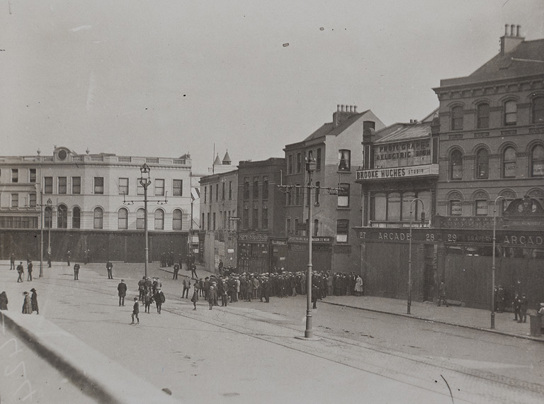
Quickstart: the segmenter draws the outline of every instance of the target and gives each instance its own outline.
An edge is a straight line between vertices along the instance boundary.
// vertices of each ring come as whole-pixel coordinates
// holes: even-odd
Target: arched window
[[[145,227],[145,210],[140,208],[140,209],[137,210],[136,227],[138,229],[144,229]]]
[[[461,150],[454,150],[450,156],[450,180],[462,180],[463,174],[463,156]]]
[[[74,207],[72,213],[72,228],[74,229],[78,229],[80,228],[81,220],[81,211],[79,207]]]
[[[161,209],[157,209],[154,214],[154,229],[157,230],[164,230],[164,213]]]
[[[488,214],[488,196],[485,192],[479,191],[474,195],[474,199],[475,215],[478,216],[487,216]]]
[[[544,176],[544,146],[540,145],[537,145],[533,147],[531,154],[531,177],[537,177]]]
[[[516,125],[517,121],[517,105],[516,101],[507,101],[504,105],[504,125],[508,126],[509,125]]]
[[[100,208],[98,207],[94,209],[93,216],[94,220],[93,221],[93,228],[96,229],[103,229],[103,210]]]
[[[52,226],[52,208],[50,207],[45,207],[44,212],[44,224],[45,228],[51,228]]]
[[[401,197],[400,193],[394,192],[387,195],[387,221],[400,221],[401,217]]]
[[[481,129],[485,128],[489,128],[489,104],[485,103],[483,103],[478,105],[477,110],[477,128]]]
[[[57,228],[62,229],[66,229],[67,227],[67,206],[62,204],[58,206],[57,213]]]
[[[454,130],[462,130],[463,128],[463,107],[461,106],[457,106],[452,108],[451,113],[451,129]]]
[[[489,176],[489,155],[487,150],[482,148],[476,154],[476,179],[487,179]]]
[[[512,178],[516,176],[516,150],[512,147],[507,147],[503,152],[503,158],[502,165],[503,171],[502,173],[504,178]]]
[[[544,123],[544,96],[538,96],[540,97],[535,97],[532,101],[532,123]]]
[[[178,209],[177,209],[173,211],[173,218],[172,229],[175,230],[182,230],[182,211]]]
[[[127,209],[123,208],[120,208],[118,212],[118,229],[121,230],[128,229],[128,213]]]

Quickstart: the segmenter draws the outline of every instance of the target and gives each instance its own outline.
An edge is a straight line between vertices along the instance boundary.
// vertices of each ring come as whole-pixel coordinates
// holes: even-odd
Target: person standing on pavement
[[[0,310],[8,310],[8,305],[7,307],[8,302],[8,298],[6,292],[4,291],[3,290],[0,294]]]
[[[17,282],[23,282],[24,268],[22,262],[22,260],[19,265],[17,267],[18,277]]]
[[[363,281],[360,275],[358,275],[356,279],[355,286],[355,295],[358,296],[362,296],[363,294]]]
[[[138,318],[139,310],[139,306],[138,297],[134,297],[134,302],[132,316],[132,320],[131,324],[135,324],[134,321],[135,317],[137,320],[137,324],[139,324],[139,316]]]
[[[516,293],[514,297],[513,306],[515,317],[513,321],[520,322],[521,322],[521,299],[518,293]]]
[[[443,302],[447,308],[448,306],[448,305],[446,297],[446,286],[443,280],[440,284],[439,287],[439,295],[438,306],[440,307]]]
[[[161,314],[161,311],[162,305],[165,301],[165,296],[160,287],[156,289],[156,292],[153,298],[155,301],[158,315],[159,314]]]
[[[180,267],[178,263],[175,263],[173,267],[173,279],[176,280],[178,279],[178,275]]]
[[[194,279],[198,279],[198,277],[196,271],[196,265],[193,263],[192,262],[190,269],[191,267],[191,277]]]
[[[71,252],[69,249],[66,254],[67,261],[67,265],[70,266]]]
[[[32,261],[28,261],[27,266],[27,281],[32,281],[32,276],[33,266]]]
[[[15,254],[13,253],[11,253],[10,258],[10,270],[14,270],[16,269],[15,262]]]
[[[118,285],[118,290],[119,302],[119,306],[124,306],[124,301],[126,294],[127,289],[127,285],[125,284],[123,278],[120,283]]]
[[[196,310],[196,302],[198,301],[199,287],[198,282],[195,282],[194,287],[193,296],[192,294],[191,302],[192,302],[194,307],[193,310]]]
[[[209,287],[208,294],[207,299],[208,297],[209,306],[209,310],[212,310],[212,308],[214,304],[217,300],[217,287],[215,282],[212,282]]]
[[[108,260],[107,264],[106,265],[107,273],[108,275],[108,279],[113,279],[112,271],[113,267],[113,264]]]
[[[29,293],[26,291],[22,293],[24,297],[22,309],[22,314],[30,314],[32,313],[32,309],[31,300]]]
[[[74,280],[78,280],[79,274],[80,266],[77,262],[75,265],[74,263]]]
[[[527,314],[528,304],[528,300],[525,293],[523,293],[520,299],[520,322],[526,323]]]
[[[32,314],[35,310],[39,315],[39,310],[37,294],[36,290],[33,287],[31,290],[32,293],[31,298],[31,312]]]
[[[184,276],[183,283],[182,298],[188,298],[189,291],[191,286],[191,282],[189,278],[185,277]],[[195,284],[197,283],[196,281]]]

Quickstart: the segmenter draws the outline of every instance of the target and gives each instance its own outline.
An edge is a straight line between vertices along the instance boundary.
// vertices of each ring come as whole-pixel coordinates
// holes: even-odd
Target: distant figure
[[[173,269],[173,279],[177,280],[178,279],[178,275],[180,267],[178,263],[175,263]]]
[[[67,261],[67,265],[70,266],[71,252],[69,249],[66,254]]]
[[[47,254],[47,258],[48,268],[51,268],[52,264],[51,266],[51,254],[49,251]]]
[[[11,253],[10,258],[10,270],[14,270],[16,269],[15,262],[15,254],[13,253]]]
[[[153,301],[153,297],[151,291],[152,290],[146,290],[144,295],[142,298],[142,300],[144,304],[144,310],[146,313],[150,313],[150,306]]]
[[[448,305],[446,297],[446,286],[443,280],[440,284],[439,287],[439,293],[438,306],[440,307],[443,302],[447,308],[448,306]]]
[[[23,291],[24,301],[23,299],[22,313],[25,314],[31,314],[32,312],[32,310],[31,299],[29,294],[26,290],[24,293]]]
[[[80,267],[80,266],[77,262],[74,266],[74,280],[78,280],[79,273]]]
[[[193,295],[191,299],[191,303],[192,301],[194,306],[193,310],[196,310],[196,303],[198,300],[199,289],[198,282],[195,282],[194,288]]]
[[[18,277],[17,282],[23,282],[24,268],[22,262],[22,260],[19,265],[17,267]]]
[[[155,295],[154,294],[153,298],[155,301],[158,315],[159,314],[161,314],[161,311],[162,305],[165,301],[165,296],[161,289],[157,287]]]
[[[218,271],[221,276],[223,274],[223,270],[224,266],[223,262],[220,258],[218,266]]]
[[[139,312],[139,306],[138,297],[134,297],[134,302],[132,316],[132,320],[131,324],[135,324],[134,319],[136,318],[137,320],[138,325],[139,323],[139,316],[138,318]]]
[[[118,290],[119,302],[119,306],[124,306],[124,301],[126,294],[127,289],[127,285],[125,284],[123,278],[120,283],[118,285]]]
[[[35,310],[39,315],[39,310],[37,294],[36,290],[33,287],[31,290],[32,293],[31,298],[31,312],[32,314]]]
[[[7,295],[5,291],[2,291],[0,294],[0,310],[8,310],[8,305],[7,307],[8,301]]]
[[[520,299],[520,322],[526,323],[527,315],[528,304],[528,300],[525,293],[523,293]]]
[[[32,277],[33,265],[31,261],[28,261],[27,266],[27,281],[32,281]]]
[[[113,264],[108,260],[107,264],[106,265],[107,273],[108,275],[108,279],[113,279],[112,271],[113,267]]]
[[[208,294],[209,310],[212,310],[212,308],[214,304],[215,301],[217,301],[217,287],[215,282],[212,282],[209,288]]]
[[[355,295],[358,296],[362,296],[363,294],[363,281],[360,275],[358,275],[356,279],[355,286]]]
[[[193,263],[192,262],[190,269],[191,267],[191,277],[195,279],[199,279],[198,278],[196,271],[196,265]]]
[[[189,278],[185,277],[184,276],[183,283],[182,298],[188,298],[189,291],[191,286],[191,282]]]

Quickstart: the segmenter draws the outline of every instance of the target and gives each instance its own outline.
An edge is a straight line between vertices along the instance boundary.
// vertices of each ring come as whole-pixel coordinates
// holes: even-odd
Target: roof
[[[529,41],[523,41],[511,51],[504,54],[498,54],[471,74],[465,77],[448,79],[441,80],[441,87],[455,86],[507,79],[544,74],[544,39]]]
[[[380,137],[375,142],[375,144],[381,143],[396,142],[430,137],[431,133],[431,122],[424,122],[422,123],[413,123],[409,124],[403,123],[398,123],[386,128],[376,133]],[[384,134],[381,132],[387,132]]]
[[[366,111],[359,113],[354,114],[349,117],[339,125],[335,127],[334,123],[330,122],[324,124],[310,135],[304,139],[304,142],[317,139],[322,137],[329,136],[337,136],[350,126],[360,118],[371,110],[366,110]]]

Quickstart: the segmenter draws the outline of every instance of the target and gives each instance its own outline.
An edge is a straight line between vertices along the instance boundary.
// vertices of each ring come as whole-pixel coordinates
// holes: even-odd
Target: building
[[[360,250],[356,235],[352,228],[361,224],[361,198],[360,187],[355,185],[355,172],[363,163],[361,148],[361,140],[365,130],[383,129],[384,125],[374,113],[369,110],[359,113],[356,106],[337,105],[337,111],[333,113],[332,122],[326,123],[300,142],[286,145],[284,149],[287,167],[283,177],[283,182],[287,187],[285,198],[285,231],[288,237],[288,253],[285,269],[292,271],[306,270],[308,262],[308,217],[310,196],[312,201],[313,249],[313,269],[320,271],[330,270],[347,272],[360,271]],[[309,194],[308,187],[310,177],[305,165],[308,159],[315,160],[315,169],[311,174],[311,186],[316,187]]]
[[[73,260],[83,260],[86,254],[98,261],[112,260],[138,262],[144,262],[144,223],[148,221],[151,260],[159,260],[162,253],[171,252],[178,256],[186,254],[188,232],[191,221],[191,160],[189,154],[176,158],[121,156],[109,153],[89,154],[79,154],[65,147],[55,147],[52,156],[41,155],[16,157],[0,157],[0,226],[3,230],[1,234],[0,257],[6,258],[13,252],[19,257],[30,257],[35,260],[40,260],[40,241],[42,228],[47,231],[43,239],[45,254],[49,248],[53,260],[63,260],[69,250]],[[139,179],[142,175],[139,168],[146,163],[150,169],[148,193],[148,217],[144,213],[144,189]]]

